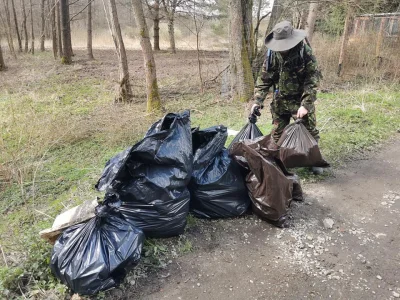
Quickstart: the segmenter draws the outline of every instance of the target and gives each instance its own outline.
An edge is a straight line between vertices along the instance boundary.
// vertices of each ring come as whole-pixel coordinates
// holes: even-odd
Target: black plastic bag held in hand
[[[140,258],[144,239],[144,235],[141,230],[136,228],[126,221],[117,213],[107,206],[98,206],[96,209],[96,216],[86,223],[73,226],[69,228],[59,237],[54,246],[51,258],[51,262],[50,266],[54,274],[75,293],[83,295],[92,295],[116,286],[122,281],[128,271],[138,263]]]
[[[256,124],[257,120],[257,116],[261,115],[258,109],[256,109],[254,113],[249,116],[249,121],[240,131],[235,137],[232,141],[228,148],[229,149],[236,143],[238,143],[245,140],[253,140],[264,135],[262,133],[260,130],[257,126]]]
[[[246,212],[250,204],[243,176],[239,165],[229,157],[228,152],[224,147],[227,137],[227,128],[221,125],[202,130],[194,131],[192,136],[193,140],[194,162],[192,179],[190,183],[189,188],[191,195],[190,210],[196,217],[205,218],[223,218],[240,216]]]
[[[186,218],[189,211],[189,204],[190,196],[187,186],[191,178],[193,161],[192,142],[189,111],[180,114],[169,113],[162,119],[151,126],[143,140],[133,146],[122,162],[117,172],[108,165],[108,170],[113,170],[111,176],[102,176],[106,185],[106,194],[105,203],[118,207],[125,219],[144,231],[147,237],[167,237],[182,234],[186,225]],[[102,191],[103,186],[100,178],[97,188]]]
[[[298,119],[294,123],[287,126],[277,144],[280,146],[280,158],[287,168],[304,167],[329,167],[329,163],[324,160],[322,156],[317,142],[302,123],[302,119]]]

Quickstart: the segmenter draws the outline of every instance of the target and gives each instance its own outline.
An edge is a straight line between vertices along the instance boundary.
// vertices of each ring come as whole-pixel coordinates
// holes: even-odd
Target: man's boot
[[[323,174],[324,170],[323,168],[319,167],[313,167],[312,166],[311,171],[314,175],[319,175]]]
[[[323,174],[324,170],[323,168],[319,167],[311,167],[311,172],[315,175],[319,175]],[[319,137],[315,138],[315,139],[318,145],[319,141]]]

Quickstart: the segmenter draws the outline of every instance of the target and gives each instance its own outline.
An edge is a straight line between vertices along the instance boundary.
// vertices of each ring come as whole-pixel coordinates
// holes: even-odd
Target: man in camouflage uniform
[[[316,127],[316,119],[314,102],[316,101],[316,88],[318,85],[320,75],[315,57],[312,53],[312,49],[303,41],[306,37],[305,31],[293,29],[291,23],[287,21],[283,21],[276,25],[266,39],[266,46],[270,50],[264,63],[262,68],[262,72],[257,81],[254,96],[255,103],[252,108],[252,114],[258,108],[262,108],[264,99],[272,86],[274,90],[273,100],[270,106],[274,127],[272,133],[273,138],[277,143],[284,129],[290,122],[291,117],[303,119],[304,125],[318,142],[319,138],[319,132]],[[324,170],[320,168],[313,168],[313,172],[319,174]]]

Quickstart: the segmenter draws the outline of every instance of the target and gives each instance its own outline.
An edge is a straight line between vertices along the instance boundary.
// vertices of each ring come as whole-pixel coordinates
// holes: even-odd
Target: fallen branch
[[[229,65],[223,69],[215,78],[208,80],[207,80],[203,83],[211,82],[215,82],[227,69],[231,66]]]
[[[8,264],[2,247],[0,244],[0,249],[2,253],[5,264],[8,269]]]

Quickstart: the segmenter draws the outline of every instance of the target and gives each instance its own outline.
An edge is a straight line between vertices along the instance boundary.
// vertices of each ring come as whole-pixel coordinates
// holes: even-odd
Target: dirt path
[[[141,299],[297,299],[305,298],[322,299],[395,299],[400,295],[400,138],[387,145],[381,153],[367,159],[350,163],[346,168],[337,172],[335,178],[322,183],[305,185],[306,199],[304,203],[295,203],[291,210],[291,227],[283,230],[275,228],[253,217],[233,220],[207,222],[207,226],[196,226],[198,232],[191,232],[199,239],[193,243],[198,249],[172,262],[167,269],[139,284],[140,295],[134,294]],[[326,217],[335,221],[332,229],[325,228],[323,221]]]

